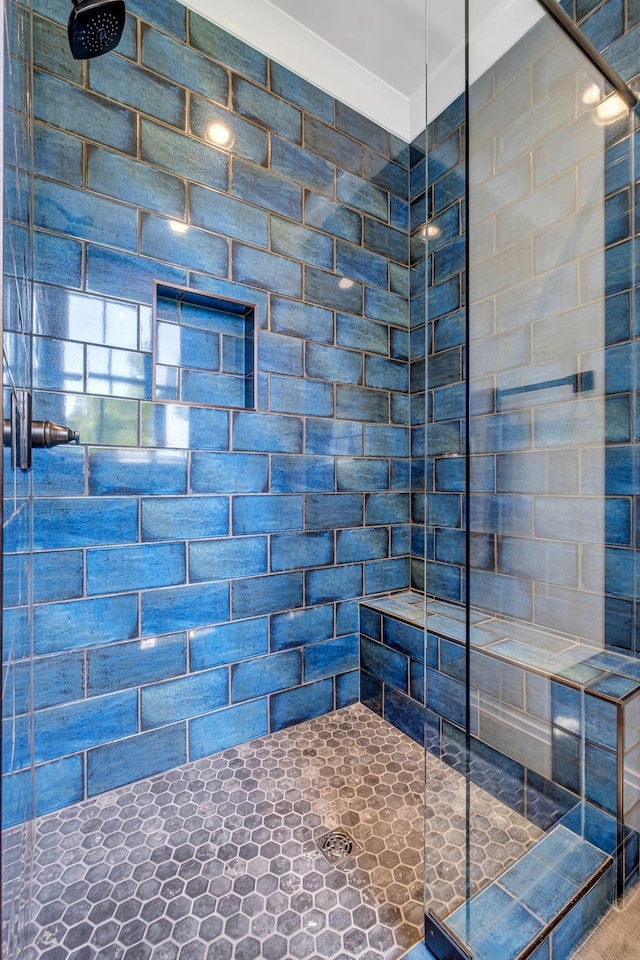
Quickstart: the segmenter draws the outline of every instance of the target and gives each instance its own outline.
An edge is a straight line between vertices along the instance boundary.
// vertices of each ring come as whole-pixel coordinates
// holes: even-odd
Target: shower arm
[[[631,89],[577,26],[556,0],[537,0],[559,27],[580,49],[622,99],[631,110],[638,104],[638,98]]]

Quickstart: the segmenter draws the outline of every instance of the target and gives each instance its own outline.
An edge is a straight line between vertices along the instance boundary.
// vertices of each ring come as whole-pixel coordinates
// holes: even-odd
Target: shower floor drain
[[[320,837],[316,842],[318,847],[330,864],[337,864],[359,850],[358,846],[351,836],[345,832],[340,830],[335,830],[327,833]]]

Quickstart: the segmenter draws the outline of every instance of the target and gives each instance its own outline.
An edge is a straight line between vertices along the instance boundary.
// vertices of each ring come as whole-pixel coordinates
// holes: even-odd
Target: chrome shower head
[[[125,23],[126,13],[124,0],[72,0],[74,7],[69,18],[68,27],[69,42],[72,54],[75,59],[87,59],[99,56],[115,48],[121,39]]]

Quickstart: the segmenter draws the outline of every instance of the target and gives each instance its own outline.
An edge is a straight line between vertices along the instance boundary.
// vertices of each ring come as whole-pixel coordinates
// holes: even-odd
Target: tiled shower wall
[[[173,0],[128,0],[127,27],[118,51],[84,64],[72,60],[66,39],[67,0],[36,0],[34,21],[35,259],[34,415],[79,429],[83,445],[34,453],[32,519],[23,503],[24,527],[5,544],[5,630],[18,646],[4,689],[18,716],[6,724],[5,823],[19,818],[14,798],[31,790],[30,762],[35,763],[35,811],[44,812],[352,702],[358,698],[358,597],[409,585],[409,146]],[[152,401],[152,297],[154,280],[256,305],[257,353],[256,411]],[[18,589],[33,521],[34,659],[30,662],[26,599]],[[10,190],[16,170],[6,169],[12,219],[26,224],[27,209]],[[213,124],[224,124],[232,135],[226,150],[206,139]],[[31,667],[35,708],[32,751],[27,706]],[[6,315],[15,326],[18,307],[8,291]]]
[[[601,232],[606,244],[605,262],[607,275],[604,306],[605,378],[606,442],[603,490],[598,464],[583,456],[582,475],[575,486],[563,479],[561,491],[547,488],[537,492],[577,497],[605,493],[604,556],[600,556],[587,531],[584,544],[563,544],[560,526],[542,533],[542,512],[554,509],[553,497],[541,504],[534,524],[535,468],[517,413],[482,417],[474,427],[476,448],[486,455],[471,479],[479,493],[472,506],[475,601],[489,609],[589,637],[592,626],[604,619],[607,645],[626,652],[640,652],[636,632],[636,545],[633,518],[638,434],[633,402],[637,315],[633,316],[632,263],[629,238],[638,231],[637,209],[631,209],[633,130],[623,121],[605,129],[605,209]],[[461,164],[464,109],[461,99],[450,106],[429,128],[429,184],[426,204],[432,217],[429,244],[429,319],[427,337],[427,471],[428,531],[426,547],[427,593],[460,602],[464,595],[464,462],[463,458],[464,392],[462,377],[464,330],[464,255],[463,217],[464,169]],[[588,36],[626,80],[637,83],[640,12],[635,4],[609,1],[599,4],[563,4]],[[422,498],[414,493],[412,581],[419,588],[424,582],[422,567]],[[511,465],[528,484],[527,496],[517,497],[499,469],[509,467],[509,450],[522,450],[522,466]],[[561,560],[547,555],[537,566],[545,575],[537,586],[533,561],[534,537],[555,538]],[[533,446],[561,447],[562,410],[557,407],[544,437],[536,435]],[[496,210],[504,210],[512,184],[505,175],[492,181]],[[508,103],[499,108],[497,86],[484,122],[477,116],[474,138],[488,125],[492,108],[508,123]],[[567,156],[566,131],[547,141],[550,158]],[[421,336],[412,331],[412,366],[418,367]],[[562,502],[563,523],[576,529],[567,500]],[[518,80],[512,70],[512,88],[503,92],[503,99],[513,101]],[[524,289],[521,302],[514,306],[514,316],[528,309]],[[414,450],[421,449],[421,429],[414,427]],[[592,513],[587,501],[575,499],[575,508]],[[495,340],[490,352],[497,357],[506,348]],[[487,271],[478,270],[476,280],[488,285]],[[597,574],[602,563],[605,598]],[[552,350],[555,334],[549,329],[546,340]],[[412,276],[412,297],[421,293]],[[567,456],[575,456],[575,449],[564,456],[563,473],[568,466]],[[501,73],[506,74],[512,61],[506,58]],[[474,343],[476,360],[483,344]],[[417,489],[422,479],[414,472],[414,483]],[[636,134],[636,175],[638,167],[638,139]],[[421,390],[418,376],[412,389]],[[416,233],[412,253],[417,256]],[[474,300],[480,296],[476,282]]]

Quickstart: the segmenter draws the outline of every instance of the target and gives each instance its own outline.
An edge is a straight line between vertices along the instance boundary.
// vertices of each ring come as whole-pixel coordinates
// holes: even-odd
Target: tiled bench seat
[[[473,611],[471,635],[471,720],[474,750],[471,774],[475,781],[546,830],[579,801],[583,779],[586,801],[627,826],[618,858],[624,883],[630,883],[638,876],[638,830],[640,826],[640,661],[536,628]],[[422,743],[426,724],[427,747],[455,766],[461,766],[464,755],[465,696],[465,610],[457,605],[430,599],[425,621],[425,599],[421,593],[409,591],[366,599],[360,605],[361,660],[361,699],[366,705]],[[424,708],[425,674],[429,709]],[[579,737],[584,710],[584,743]],[[424,637],[425,622],[427,627],[426,664]]]
[[[611,857],[562,825],[558,825],[497,879],[468,903],[458,908],[446,921],[446,926],[472,949],[474,960],[513,960],[530,956],[538,960],[566,960],[612,903],[614,889],[613,862]]]

